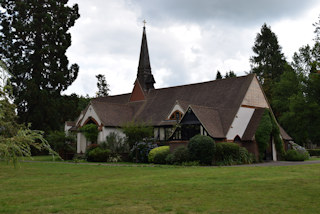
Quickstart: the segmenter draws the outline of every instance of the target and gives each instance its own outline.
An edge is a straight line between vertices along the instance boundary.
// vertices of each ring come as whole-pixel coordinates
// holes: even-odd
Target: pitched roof
[[[105,126],[121,126],[124,121],[133,119],[146,122],[154,126],[158,126],[166,124],[171,125],[165,119],[172,109],[172,107],[178,99],[179,101],[184,107],[186,103],[211,108],[208,111],[214,115],[209,117],[218,118],[215,112],[219,112],[220,118],[221,130],[208,128],[208,132],[214,133],[214,130],[220,130],[216,134],[225,136],[238,110],[254,76],[253,74],[245,76],[212,81],[166,88],[150,90],[146,96],[146,101],[128,102],[131,94],[126,94],[93,99],[92,103],[97,106],[95,109],[100,118],[103,122]],[[205,111],[203,108],[198,108],[198,113]],[[209,128],[213,125],[208,122],[205,122]]]
[[[279,126],[280,132],[280,134],[283,140],[289,140],[287,141],[293,140],[286,132],[281,126]]]
[[[208,107],[194,105],[190,105],[190,107],[193,111],[196,116],[207,131],[208,132],[210,136],[212,136],[216,138],[224,138],[225,136],[222,127],[220,118],[219,114],[220,115],[218,111],[212,108]]]

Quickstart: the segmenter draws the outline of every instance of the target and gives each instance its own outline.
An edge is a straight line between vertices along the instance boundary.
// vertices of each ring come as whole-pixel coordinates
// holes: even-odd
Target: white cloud
[[[69,4],[79,3],[81,17],[76,22],[75,26],[70,30],[72,34],[72,44],[67,53],[69,57],[70,63],[78,63],[80,67],[78,78],[66,92],[94,96],[97,90],[95,74],[104,74],[111,89],[111,95],[131,92],[137,71],[142,32],[142,20],[147,19],[147,35],[151,65],[156,82],[156,88],[178,85],[210,80],[215,79],[216,71],[220,70],[222,74],[230,70],[234,71],[239,75],[245,75],[244,71],[250,71],[249,57],[253,55],[252,48],[256,35],[265,21],[277,35],[286,57],[290,60],[294,51],[303,45],[312,42],[313,34],[312,23],[316,22],[320,8],[320,4],[315,4],[315,1],[251,1],[247,0],[237,1],[226,0],[228,1],[206,0],[195,1],[187,0],[183,1],[156,0],[152,1],[114,0],[93,0],[89,1],[79,0],[71,0]]]

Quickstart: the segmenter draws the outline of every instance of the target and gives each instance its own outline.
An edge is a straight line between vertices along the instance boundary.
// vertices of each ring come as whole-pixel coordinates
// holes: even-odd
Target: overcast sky
[[[72,45],[67,52],[70,63],[77,63],[80,67],[78,77],[65,93],[94,96],[97,91],[97,74],[104,74],[111,90],[110,94],[114,95],[131,92],[136,76],[142,35],[143,19],[147,22],[146,27],[149,52],[152,70],[156,83],[154,88],[160,88],[211,80],[215,79],[217,69],[223,74],[231,70],[239,76],[250,70],[249,58],[253,55],[252,48],[257,34],[264,23],[271,26],[271,30],[278,36],[278,40],[288,61],[290,61],[293,55],[301,46],[313,43],[314,33],[313,23],[319,20],[320,10],[320,1],[312,0],[179,0],[70,0],[69,5],[78,4],[81,16],[70,31],[72,36]]]

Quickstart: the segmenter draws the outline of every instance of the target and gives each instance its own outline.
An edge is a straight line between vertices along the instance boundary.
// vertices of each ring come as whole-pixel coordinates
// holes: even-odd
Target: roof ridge
[[[248,74],[246,75],[241,76],[226,78],[224,79],[212,80],[201,82],[186,84],[182,85],[172,86],[160,88],[150,90],[150,91],[157,90],[173,88],[183,87],[187,86],[198,85],[210,83],[215,82],[231,80],[243,78],[246,78],[255,74]]]

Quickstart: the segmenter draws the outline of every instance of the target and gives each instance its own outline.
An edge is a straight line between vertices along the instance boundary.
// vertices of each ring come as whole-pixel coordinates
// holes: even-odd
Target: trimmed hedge
[[[215,141],[211,138],[208,136],[197,135],[193,137],[192,136],[188,144],[188,148],[191,162],[192,161],[199,161],[200,164],[209,165],[211,165],[214,157],[215,147]]]
[[[309,151],[310,156],[320,156],[320,149],[307,149],[308,153]]]
[[[166,158],[169,153],[170,153],[170,149],[169,146],[162,146],[155,148],[150,151],[148,155],[148,159],[149,163],[153,163],[164,164],[166,163]]]
[[[217,143],[216,145],[215,160],[216,164],[220,165],[224,165],[245,164],[249,164],[253,162],[254,162],[254,155],[250,153],[249,153],[247,149],[243,147],[240,147],[237,143],[229,142],[223,142],[221,143]]]
[[[288,161],[303,161],[309,158],[304,154],[303,154],[296,150],[290,149],[292,150],[288,150],[285,155],[285,160]]]
[[[99,147],[97,147],[88,152],[87,160],[93,162],[107,162],[109,157],[111,153],[111,151],[107,149],[103,149]]]
[[[173,163],[178,163],[180,164],[184,162],[188,162],[189,160],[189,152],[188,148],[184,146],[181,146],[177,148],[173,151]]]

